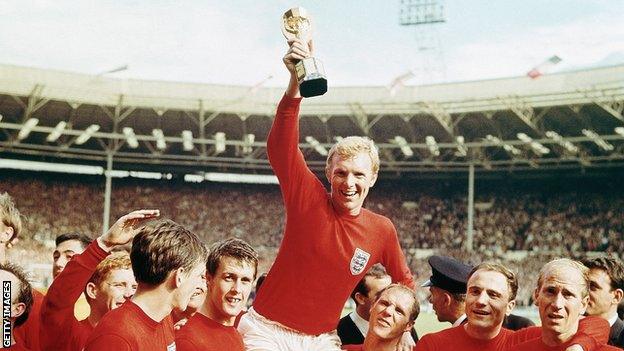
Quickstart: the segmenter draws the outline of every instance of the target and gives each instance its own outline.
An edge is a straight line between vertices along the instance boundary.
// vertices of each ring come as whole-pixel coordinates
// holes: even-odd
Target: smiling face
[[[205,301],[208,317],[221,324],[229,326],[233,325],[236,317],[245,307],[252,288],[256,272],[255,266],[249,262],[231,257],[227,256],[223,256],[214,275],[207,275],[208,294]]]
[[[378,293],[392,283],[390,276],[385,276],[378,278],[371,276],[365,276],[364,281],[368,292],[365,296],[359,293],[356,297],[358,303],[357,310],[359,315],[366,320],[370,320],[370,311]]]
[[[413,295],[399,288],[394,287],[390,287],[382,293],[371,309],[369,324],[369,333],[373,333],[377,337],[383,340],[390,340],[400,338],[404,332],[410,330],[414,323],[410,319],[410,313],[415,302]]]
[[[535,303],[538,307],[542,326],[543,337],[561,342],[567,341],[577,332],[579,320],[584,313],[588,303],[589,297],[586,292],[586,287],[582,274],[576,269],[566,266],[560,266],[552,269],[544,273],[541,280],[541,283],[536,290],[534,295],[535,299]]]
[[[496,271],[482,270],[477,270],[470,278],[467,284],[467,292],[465,306],[465,310],[468,320],[466,328],[471,330],[473,335],[477,336],[481,335],[487,338],[497,335],[502,325],[505,315],[510,314],[515,304],[514,300],[510,301],[510,291],[507,279],[502,273]]]
[[[137,284],[131,269],[115,269],[110,271],[106,278],[97,285],[95,292],[95,298],[90,307],[100,310],[102,315],[109,311],[118,307],[133,296],[137,288]]]
[[[81,254],[85,249],[82,243],[78,240],[72,240],[74,239],[64,241],[57,246],[53,253],[53,278],[56,278],[62,271],[73,256],[77,254]]]
[[[177,269],[176,280],[177,287],[174,299],[174,308],[181,311],[185,311],[191,301],[191,298],[204,288],[206,284],[206,270],[204,260],[200,260],[188,271],[186,271],[182,268]]]
[[[377,178],[377,174],[373,172],[373,163],[369,153],[361,152],[350,158],[343,158],[338,154],[334,154],[326,170],[326,175],[331,187],[331,197],[333,206],[336,211],[341,214],[358,215],[369,190],[374,184]]]

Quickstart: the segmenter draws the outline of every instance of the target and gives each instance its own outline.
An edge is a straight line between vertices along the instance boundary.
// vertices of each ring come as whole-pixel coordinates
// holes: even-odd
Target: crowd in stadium
[[[360,350],[364,351],[495,350],[613,350],[624,346],[624,323],[616,310],[624,295],[624,264],[616,257],[605,254],[619,251],[623,232],[622,199],[614,193],[542,193],[499,191],[495,197],[486,191],[477,201],[474,251],[464,248],[467,205],[462,195],[411,191],[394,184],[378,184],[379,154],[371,139],[356,136],[343,138],[328,153],[326,173],[328,188],[310,171],[298,146],[298,112],[302,97],[318,93],[318,87],[298,83],[295,65],[309,55],[308,44],[294,38],[283,60],[292,77],[277,110],[267,144],[268,157],[280,187],[231,186],[211,184],[191,185],[116,181],[112,213],[117,220],[102,233],[98,224],[102,211],[102,185],[93,177],[70,183],[65,179],[22,179],[16,176],[0,181],[0,272],[3,282],[3,347],[13,350],[210,350],[317,351]],[[44,294],[32,287],[22,267],[34,254],[53,259],[52,283]],[[419,336],[413,330],[424,298],[430,303],[438,321],[451,323],[450,328]],[[538,308],[541,326],[513,313],[514,306],[532,301]],[[78,321],[73,306],[83,293],[90,308],[87,318]],[[584,251],[604,251],[597,257],[586,257],[582,263],[573,258]],[[342,308],[350,297],[356,309],[340,319]],[[520,262],[509,256],[502,262],[497,262],[512,250],[524,250]],[[413,249],[440,251],[428,257],[417,257]],[[253,306],[246,306],[255,282]],[[261,285],[255,278],[268,269]]]
[[[545,194],[535,192],[522,194],[523,189],[515,189],[511,194],[501,191],[477,197],[477,203],[487,204],[486,208],[476,209],[474,229],[475,254],[462,249],[465,240],[466,220],[466,196],[456,191],[450,196],[413,193],[409,191],[409,184],[389,184],[380,185],[383,191],[372,192],[366,207],[390,218],[396,227],[403,250],[433,248],[471,263],[494,258],[519,267],[518,274],[534,277],[543,263],[550,258],[563,254],[579,257],[588,251],[623,252],[624,218],[620,210],[624,205],[624,199],[619,194],[590,192],[582,194],[568,191]],[[111,215],[118,216],[137,208],[143,208],[151,204],[168,217],[186,226],[207,242],[214,242],[226,236],[234,236],[246,240],[261,252],[260,270],[266,272],[276,255],[283,232],[283,208],[278,186],[261,185],[227,185],[215,183],[198,184],[114,179]],[[101,214],[103,210],[103,185],[100,177],[87,182],[76,177],[63,177],[26,173],[27,178],[6,176],[1,182],[2,189],[14,195],[25,217],[25,235],[13,253],[23,263],[49,264],[49,246],[40,244],[45,241],[52,242],[58,233],[83,232],[93,237],[101,232]],[[429,268],[424,260],[407,255],[409,265],[418,278],[427,276]],[[510,250],[529,250],[529,256],[519,262],[506,260],[504,253]],[[528,304],[531,291],[530,287],[520,287],[518,299],[522,305]],[[29,194],[42,194],[37,199]]]

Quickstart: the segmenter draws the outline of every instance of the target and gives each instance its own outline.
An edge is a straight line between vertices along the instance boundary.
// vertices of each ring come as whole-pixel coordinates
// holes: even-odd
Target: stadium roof
[[[423,86],[408,86],[392,92],[385,87],[351,87],[331,88],[325,96],[306,100],[302,104],[300,128],[302,149],[311,167],[317,171],[323,169],[325,153],[338,138],[350,135],[367,135],[377,142],[382,160],[382,172],[393,173],[465,171],[471,164],[484,171],[532,169],[614,167],[624,167],[624,65],[547,75],[535,79],[523,77]],[[277,104],[283,92],[282,88],[234,86],[115,79],[106,77],[5,65],[0,65],[0,158],[95,164],[104,164],[109,156],[114,160],[116,169],[144,168],[165,172],[229,171],[266,174],[270,172],[265,150],[267,136]]]

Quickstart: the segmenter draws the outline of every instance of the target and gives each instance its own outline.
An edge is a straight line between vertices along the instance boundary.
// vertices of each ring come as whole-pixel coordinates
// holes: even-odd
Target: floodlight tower
[[[400,10],[399,21],[402,26],[413,26],[416,30],[415,34],[420,60],[414,70],[423,82],[431,83],[436,80],[443,80],[446,75],[446,67],[444,61],[444,57],[440,42],[439,25],[446,22],[443,0],[400,0]]]

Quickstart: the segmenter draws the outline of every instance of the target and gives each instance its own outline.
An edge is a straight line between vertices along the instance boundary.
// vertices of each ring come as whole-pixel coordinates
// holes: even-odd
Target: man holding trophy
[[[290,74],[289,85],[279,105],[267,143],[268,158],[279,180],[287,215],[284,236],[277,256],[250,311],[242,317],[239,327],[247,350],[280,351],[335,351],[341,348],[336,328],[344,304],[355,286],[374,263],[382,263],[394,281],[414,288],[414,282],[400,246],[395,228],[389,219],[363,208],[363,202],[376,181],[379,168],[378,151],[372,140],[365,137],[346,137],[330,149],[326,165],[326,176],[331,186],[329,195],[322,183],[307,166],[299,146],[298,114],[302,97],[321,95],[326,91],[326,80],[320,63],[311,56],[310,19],[304,9],[296,8],[285,12],[283,30],[290,46],[283,61]]]

